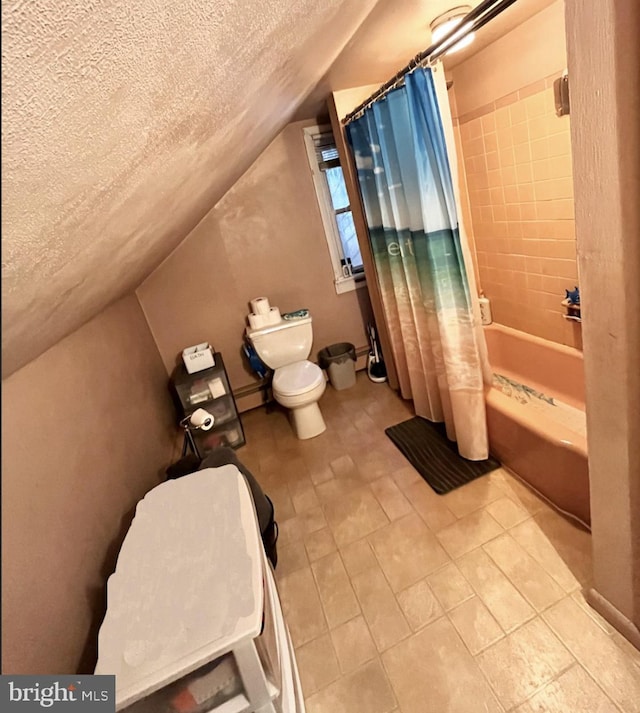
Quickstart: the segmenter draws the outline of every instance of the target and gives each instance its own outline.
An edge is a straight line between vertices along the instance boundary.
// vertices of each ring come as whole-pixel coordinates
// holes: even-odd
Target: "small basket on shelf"
[[[566,298],[561,303],[566,311],[563,317],[568,320],[579,322],[581,322],[581,317],[580,298],[579,287],[576,285],[574,290],[565,290],[566,294]]]

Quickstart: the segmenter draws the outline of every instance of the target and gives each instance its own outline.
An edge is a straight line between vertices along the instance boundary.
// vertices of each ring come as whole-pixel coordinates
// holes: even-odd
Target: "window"
[[[365,284],[364,277],[364,269],[344,178],[331,128],[313,126],[304,128],[305,142],[328,245],[333,265],[336,290],[339,293],[354,289]]]

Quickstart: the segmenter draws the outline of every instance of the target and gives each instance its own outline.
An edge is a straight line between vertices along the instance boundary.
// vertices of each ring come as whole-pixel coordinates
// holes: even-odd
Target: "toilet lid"
[[[274,390],[285,396],[301,394],[311,390],[323,382],[324,376],[322,371],[319,366],[309,361],[296,362],[296,363],[284,366],[276,370],[273,379],[272,385]]]

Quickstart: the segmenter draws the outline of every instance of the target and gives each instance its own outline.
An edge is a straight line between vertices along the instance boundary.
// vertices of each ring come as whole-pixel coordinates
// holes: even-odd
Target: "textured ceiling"
[[[139,0],[135,2],[78,0],[3,0],[2,116],[3,252],[3,375],[8,375],[89,319],[115,299],[136,287],[177,245],[236,180],[291,117],[301,101],[323,75],[377,0],[210,0]]]
[[[447,0],[250,0],[138,0],[129,3],[118,0],[3,0],[2,119],[3,251],[3,376],[12,373],[136,286],[180,243],[290,119],[317,115],[329,90],[384,81],[428,44],[430,20],[458,2]],[[519,0],[492,33],[505,31],[553,0]]]

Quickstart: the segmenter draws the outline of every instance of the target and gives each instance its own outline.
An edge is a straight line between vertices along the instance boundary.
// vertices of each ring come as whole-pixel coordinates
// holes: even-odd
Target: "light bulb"
[[[450,39],[445,42],[444,48],[448,48],[446,54],[457,52],[470,45],[473,41],[475,37],[475,33],[471,32],[458,41],[456,40],[471,28],[472,23],[465,23]],[[450,18],[440,23],[437,22],[438,18],[432,24],[432,43],[435,44],[452,31],[462,22],[464,16],[463,14]]]

